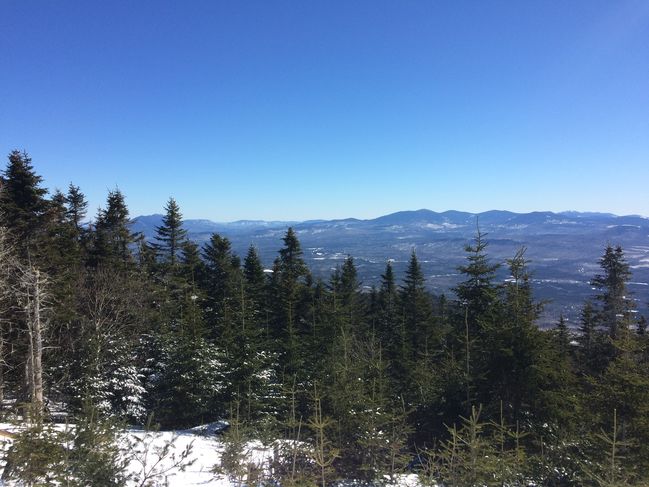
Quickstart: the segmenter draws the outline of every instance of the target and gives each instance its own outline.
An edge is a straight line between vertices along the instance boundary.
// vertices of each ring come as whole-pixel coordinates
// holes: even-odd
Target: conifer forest
[[[92,216],[82,189],[72,184],[64,191],[49,191],[26,152],[12,151],[5,162],[0,185],[0,387],[3,481],[10,485],[113,486],[126,485],[166,485],[162,471],[143,467],[137,479],[128,465],[138,451],[146,457],[147,435],[211,426],[219,448],[208,462],[217,485],[258,486],[412,485],[425,486],[649,486],[649,336],[645,317],[634,308],[649,295],[630,295],[626,286],[633,277],[622,247],[603,241],[598,273],[591,276],[592,296],[582,304],[578,329],[559,317],[551,330],[536,326],[544,304],[536,300],[524,247],[502,263],[489,257],[489,237],[477,229],[474,240],[466,242],[461,281],[449,295],[431,294],[414,250],[404,275],[396,274],[388,260],[379,286],[363,291],[352,255],[325,279],[315,278],[303,260],[298,234],[288,227],[273,262],[262,262],[253,245],[244,256],[235,254],[227,237],[214,233],[202,247],[188,239],[180,205],[170,197],[154,239],[149,241],[131,231],[127,196],[118,189],[109,190],[104,207]],[[174,449],[173,438],[154,450],[182,471],[193,447]],[[250,461],[249,452],[252,442],[268,454],[263,463]],[[496,271],[505,266],[508,279],[496,279]],[[128,431],[139,432],[135,440],[124,440]]]

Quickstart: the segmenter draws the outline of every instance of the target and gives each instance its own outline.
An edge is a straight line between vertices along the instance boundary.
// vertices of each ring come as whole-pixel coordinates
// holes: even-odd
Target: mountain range
[[[452,294],[452,289],[462,278],[456,268],[466,260],[465,246],[471,243],[478,229],[486,235],[488,256],[495,262],[504,262],[523,246],[532,273],[535,297],[548,302],[539,324],[550,327],[563,313],[575,327],[583,301],[594,294],[589,282],[599,271],[599,261],[607,244],[622,246],[633,273],[629,287],[641,312],[646,312],[649,300],[649,218],[635,215],[619,216],[607,213],[553,212],[517,213],[497,210],[480,213],[453,211],[437,212],[424,209],[413,211],[403,211],[367,220],[351,218],[334,220],[286,221],[268,221],[244,220],[222,223],[205,220],[184,220],[190,238],[200,244],[206,242],[214,232],[230,239],[234,252],[243,256],[251,244],[256,246],[264,265],[270,268],[282,244],[281,239],[290,225],[296,231],[302,245],[305,259],[316,277],[327,279],[333,270],[349,255],[353,257],[363,284],[367,289],[379,283],[387,261],[391,260],[398,278],[402,277],[412,250],[416,253],[432,292]],[[132,229],[152,240],[163,215],[138,216],[133,220]],[[498,271],[498,280],[509,277],[505,265]]]

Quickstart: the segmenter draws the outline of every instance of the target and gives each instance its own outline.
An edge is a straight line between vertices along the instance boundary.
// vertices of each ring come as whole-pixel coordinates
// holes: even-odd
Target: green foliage
[[[312,459],[319,470],[319,482],[322,487],[326,487],[335,471],[333,467],[333,463],[339,456],[339,450],[334,446],[330,438],[332,428],[335,423],[332,419],[323,415],[322,404],[322,400],[315,385],[313,401],[314,403],[313,414],[307,425],[311,430],[313,437]]]
[[[124,196],[119,189],[109,191],[105,208],[98,211],[89,259],[90,267],[111,266],[123,270],[128,270],[133,264],[133,256],[131,252],[131,246],[136,240],[137,236],[130,231],[130,222],[129,213]]]
[[[619,245],[615,249],[609,244],[600,262],[603,273],[594,277],[591,283],[599,292],[596,296],[599,307],[597,311],[598,325],[606,330],[610,338],[616,338],[620,330],[628,327],[629,313],[634,306],[628,295],[627,284],[631,275],[629,266],[625,259],[622,249]]]
[[[88,204],[80,188],[70,183],[66,199],[67,204],[66,213],[67,218],[73,225],[76,231],[80,234],[84,231],[82,225],[87,213]]]
[[[29,263],[48,273],[52,282],[43,335],[45,398],[68,406],[69,411],[79,415],[75,434],[58,432],[45,423],[28,428],[17,439],[8,472],[34,485],[63,480],[74,485],[118,485],[124,480],[114,441],[117,425],[104,419],[110,413],[132,423],[141,423],[146,411],[165,427],[185,427],[223,418],[230,404],[236,404],[221,464],[238,481],[254,482],[264,476],[241,457],[247,441],[268,429],[276,439],[275,478],[284,485],[327,485],[347,477],[373,483],[394,482],[419,450],[424,452],[427,479],[447,485],[641,485],[649,480],[649,342],[644,319],[637,315],[627,286],[632,274],[621,247],[607,245],[592,283],[596,293],[583,305],[578,331],[561,318],[555,330],[541,331],[536,324],[543,305],[536,300],[524,248],[502,264],[489,259],[484,233],[464,249],[467,253],[454,299],[431,295],[414,251],[401,281],[388,261],[378,288],[365,293],[352,255],[325,281],[311,277],[295,230],[287,230],[271,273],[267,274],[254,246],[250,247],[242,264],[227,237],[213,234],[202,249],[186,238],[179,206],[171,197],[153,244],[132,233],[124,194],[113,189],[94,221],[86,222],[87,204],[81,189],[71,184],[66,194],[54,190],[49,197],[26,154],[14,151],[4,172],[0,208],[5,228],[0,228],[0,397],[20,401],[31,364],[29,330],[16,269]],[[160,464],[146,464],[149,449],[183,466],[189,453],[179,453],[170,442],[159,448],[145,433],[132,451],[143,462],[140,483],[154,482],[160,475]],[[504,263],[510,274],[502,281],[497,270]]]
[[[406,344],[402,347],[403,359],[407,359],[408,354],[413,364],[418,358],[433,354],[439,348],[440,338],[434,328],[432,313],[432,305],[430,296],[425,287],[425,280],[421,268],[414,251],[413,250],[405,275],[404,281],[399,294],[401,309],[401,316],[406,337]]]
[[[163,263],[167,265],[171,268],[174,268],[177,262],[179,252],[187,236],[187,232],[182,226],[182,215],[179,207],[174,198],[169,198],[165,208],[165,214],[162,220],[162,225],[156,227],[156,240],[159,241],[153,245],[158,253]]]
[[[480,331],[484,321],[495,313],[498,294],[498,288],[494,283],[496,271],[501,265],[490,263],[486,251],[487,244],[482,233],[478,229],[475,239],[475,245],[466,245],[465,250],[467,254],[467,264],[459,267],[459,272],[466,276],[466,280],[457,285],[454,291],[460,301],[467,311],[467,321],[472,335]]]
[[[53,486],[58,484],[66,468],[66,461],[69,454],[64,446],[69,438],[69,433],[65,431],[59,431],[52,425],[39,421],[28,426],[16,435],[6,455],[6,464],[2,479],[9,479],[18,480],[27,486]]]
[[[189,427],[219,419],[225,411],[222,400],[223,386],[223,353],[218,347],[204,339],[170,335],[153,341],[154,349],[152,356],[148,384],[150,408],[156,412],[156,419],[165,428]]]
[[[448,427],[449,437],[436,448],[420,455],[423,460],[423,470],[420,477],[424,485],[434,485],[438,482],[447,485],[472,487],[485,486],[527,486],[525,471],[526,467],[526,454],[521,444],[522,434],[516,429],[510,428],[503,423],[488,423],[480,421],[481,409],[473,407],[470,416],[466,418],[462,417],[460,428],[455,425]]]
[[[221,437],[223,448],[218,462],[213,469],[214,473],[226,476],[229,480],[237,485],[260,485],[265,476],[263,465],[259,465],[250,456],[250,443],[254,440],[253,432],[247,423],[241,421],[239,410],[239,403],[233,403],[230,408],[227,431]]]
[[[638,469],[638,465],[628,462],[624,455],[632,443],[623,440],[623,431],[618,422],[617,410],[613,409],[612,422],[609,433],[603,429],[598,433],[594,434],[591,452],[582,462],[582,469],[585,478],[597,487],[622,487],[638,485],[632,480]]]
[[[23,485],[63,485],[72,487],[93,486],[117,487],[126,485],[128,459],[120,448],[118,436],[123,425],[108,417],[101,417],[97,409],[86,401],[83,411],[75,417],[75,424],[58,427],[52,424],[39,421],[29,426],[16,435],[5,459],[6,465],[2,479],[18,480]]]
[[[26,256],[29,250],[33,251],[44,230],[44,217],[48,207],[48,203],[45,197],[47,190],[41,187],[42,177],[36,174],[33,168],[32,161],[27,153],[14,150],[8,155],[8,164],[3,174],[2,192],[0,190],[0,215],[2,219],[2,225],[8,229],[14,241],[18,243],[18,251],[21,256]]]
[[[119,435],[123,428],[122,424],[109,417],[102,417],[99,411],[89,403],[85,403],[83,411],[76,418],[75,426],[72,430],[71,448],[67,453],[64,485],[72,487],[92,486],[126,486],[128,459],[118,445]]]

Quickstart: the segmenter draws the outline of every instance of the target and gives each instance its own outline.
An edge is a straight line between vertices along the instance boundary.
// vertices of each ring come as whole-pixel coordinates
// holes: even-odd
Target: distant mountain
[[[575,324],[582,301],[593,293],[589,282],[598,271],[598,262],[607,243],[622,246],[633,271],[631,289],[641,309],[645,310],[649,301],[649,219],[637,215],[619,216],[607,213],[553,212],[518,213],[496,210],[476,214],[457,211],[436,212],[423,209],[414,211],[402,211],[372,219],[317,220],[298,222],[243,220],[225,223],[206,220],[187,220],[183,223],[191,238],[199,243],[207,241],[214,232],[229,238],[236,252],[243,256],[251,243],[256,246],[265,265],[270,267],[282,245],[281,239],[289,225],[295,229],[303,246],[305,259],[317,276],[326,279],[348,254],[354,257],[363,284],[368,288],[378,284],[387,260],[392,258],[397,276],[402,277],[409,256],[413,249],[417,252],[429,285],[435,293],[449,293],[461,278],[456,269],[465,259],[464,247],[475,235],[478,226],[489,242],[488,253],[495,262],[503,262],[521,247],[526,247],[537,298],[551,300],[541,322],[546,325],[556,322],[561,311]],[[132,228],[150,239],[155,236],[155,228],[161,224],[162,214],[135,217]],[[505,279],[507,275],[505,267],[500,269],[499,278]]]

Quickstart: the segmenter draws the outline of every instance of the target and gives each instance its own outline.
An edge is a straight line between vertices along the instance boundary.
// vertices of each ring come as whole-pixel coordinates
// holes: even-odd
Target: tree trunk
[[[42,338],[43,326],[41,313],[42,301],[42,283],[40,279],[40,272],[35,269],[34,304],[34,319],[33,342],[33,364],[34,390],[33,401],[42,407],[43,401],[43,372],[42,365],[43,343]]]
[[[43,342],[42,337],[44,324],[43,319],[46,279],[42,278],[39,270],[30,266],[23,271],[22,284],[24,288],[25,304],[25,314],[28,338],[27,355],[25,363],[25,375],[28,397],[31,405],[30,415],[37,419],[41,417],[43,408],[43,373],[42,364]]]

